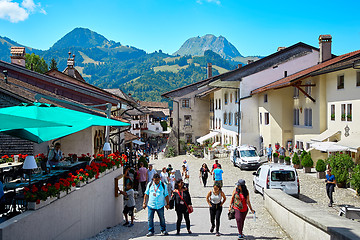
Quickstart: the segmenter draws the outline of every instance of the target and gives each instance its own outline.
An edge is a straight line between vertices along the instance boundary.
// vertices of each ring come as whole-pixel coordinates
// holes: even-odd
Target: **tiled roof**
[[[125,135],[125,143],[128,143],[134,140],[137,140],[138,138],[138,137],[130,132],[126,132],[124,133]]]
[[[168,108],[168,103],[166,102],[153,102],[143,101],[139,101],[139,104],[142,106],[150,108]]]
[[[271,89],[276,89],[285,87],[293,85],[295,81],[300,81],[300,80],[309,76],[313,73],[324,68],[335,65],[336,64],[351,60],[360,56],[360,50],[359,50],[357,51],[356,51],[341,55],[324,62],[298,72],[287,77],[283,78],[271,83],[256,89],[251,92],[251,95],[257,94]]]
[[[75,77],[72,77],[82,82],[86,82],[85,81],[81,75],[75,67],[74,71],[75,73]],[[68,68],[67,66],[63,72],[65,74],[71,77],[68,72],[69,71]]]

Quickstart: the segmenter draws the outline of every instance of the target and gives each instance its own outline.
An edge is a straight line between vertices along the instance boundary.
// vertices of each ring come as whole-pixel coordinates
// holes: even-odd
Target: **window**
[[[230,126],[231,124],[232,126],[232,114],[230,111],[229,116],[228,120]]]
[[[345,121],[346,117],[346,104],[341,104],[341,121]]]
[[[268,102],[268,98],[267,94],[264,94],[264,103],[267,103]]]
[[[276,170],[271,172],[271,181],[275,181],[284,182],[288,181],[292,182],[295,181],[295,171],[285,170]]]
[[[237,111],[234,115],[234,118],[235,126],[238,126],[239,124],[239,120],[238,116],[239,118],[239,114]]]
[[[224,96],[224,104],[227,105],[228,103],[228,93],[225,93]]]
[[[234,94],[235,98],[235,103],[238,103],[239,101],[239,97],[240,99],[239,94],[239,90],[236,90]]]
[[[219,118],[219,130],[221,127],[221,118]]]
[[[331,106],[331,120],[334,121],[335,119],[335,106],[333,103]]]
[[[304,113],[304,125],[307,126],[312,126],[312,109],[310,108],[305,108]]]
[[[224,120],[223,121],[225,126],[227,123],[227,115],[226,111],[223,115]]]
[[[210,112],[214,112],[214,99],[210,99],[210,105],[209,103],[210,107]]]
[[[232,103],[232,98],[233,96],[231,92],[230,97],[230,103]]]
[[[219,128],[218,127],[218,122],[216,117],[215,119],[215,129]]]
[[[298,126],[299,124],[299,109],[294,109],[293,116],[294,114],[293,119],[294,117],[293,125]]]
[[[337,89],[344,89],[344,75],[340,75],[342,76],[338,76],[337,83]]]
[[[192,134],[187,134],[185,135],[186,141],[186,143],[191,143],[192,141]]]
[[[305,86],[305,91],[310,97],[311,95],[311,86]],[[306,84],[307,85],[311,85],[312,84],[311,81],[307,81]]]
[[[356,75],[356,85],[357,87],[360,86],[360,72],[357,72]]]
[[[185,108],[189,108],[190,106],[190,100],[188,99],[182,99],[182,107]]]
[[[352,121],[352,104],[347,104],[347,121]]]
[[[185,120],[184,126],[190,126],[191,124],[191,115],[186,115],[184,116]]]
[[[259,116],[259,121],[261,125],[262,123],[262,113],[260,113]]]
[[[267,113],[269,112],[265,113],[265,125],[268,125],[269,123],[269,113]]]
[[[292,97],[296,98],[299,98],[299,89],[296,87],[294,87],[294,96]]]
[[[218,105],[218,109],[221,109],[221,99],[217,100],[219,101]]]

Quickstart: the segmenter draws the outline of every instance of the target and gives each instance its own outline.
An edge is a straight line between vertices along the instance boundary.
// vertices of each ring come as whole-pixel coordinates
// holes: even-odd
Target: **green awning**
[[[72,110],[48,104],[40,103],[33,103],[31,104],[23,104],[20,106],[9,107],[0,109],[0,113],[11,115],[46,121],[52,121],[67,125],[72,127],[54,127],[36,128],[10,129],[1,129],[0,131],[6,134],[29,140],[38,143],[48,141],[69,135],[75,133],[92,126],[129,126],[130,124],[90,114]]]

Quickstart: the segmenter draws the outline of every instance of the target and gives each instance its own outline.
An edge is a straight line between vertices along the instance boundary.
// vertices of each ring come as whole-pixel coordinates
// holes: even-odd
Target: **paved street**
[[[252,193],[252,171],[242,171],[232,165],[228,158],[225,159],[220,159],[224,172],[224,186],[223,190],[228,198],[222,214],[220,231],[222,234],[221,239],[237,239],[237,229],[235,220],[228,221],[227,216],[227,209],[229,205],[229,199],[234,188],[234,183],[240,178],[245,179],[250,193],[250,198],[252,205],[256,212],[256,221],[253,220],[252,214],[249,214],[245,222],[244,233],[247,239],[290,239],[282,230],[272,218],[263,205],[263,200],[261,195]],[[187,158],[190,169],[190,191],[195,212],[190,215],[191,223],[191,229],[193,234],[189,235],[186,230],[184,221],[180,237],[175,235],[176,231],[176,215],[174,210],[165,211],[165,216],[167,224],[167,229],[170,235],[166,237],[160,235],[160,229],[157,216],[155,219],[156,223],[155,228],[156,235],[152,238],[170,239],[183,238],[217,239],[217,237],[209,232],[210,226],[209,213],[208,206],[205,199],[207,192],[211,189],[210,186],[214,181],[209,180],[209,187],[204,188],[199,181],[199,170],[204,160],[195,158],[191,156],[180,156],[169,159],[161,158],[152,162],[157,170],[161,170],[161,168],[171,163],[175,169],[180,169],[183,160]],[[124,227],[120,225],[106,230],[100,233],[90,240],[117,239],[146,239],[147,227],[147,211],[141,210],[136,214],[135,226],[131,228]],[[137,200],[137,208],[140,209],[142,198]],[[209,167],[213,164],[213,161],[206,160]]]

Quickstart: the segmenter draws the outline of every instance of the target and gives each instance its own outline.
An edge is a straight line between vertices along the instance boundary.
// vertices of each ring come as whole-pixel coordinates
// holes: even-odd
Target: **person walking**
[[[237,224],[238,231],[239,235],[238,234],[238,239],[244,239],[243,231],[244,223],[249,207],[250,211],[254,214],[255,212],[252,207],[250,201],[249,197],[249,193],[245,184],[245,180],[241,179],[240,178],[236,184],[236,188],[233,192],[230,203],[229,210],[230,211],[232,207],[235,211],[235,217]]]
[[[218,165],[216,169],[215,168],[213,172],[214,176],[214,184],[219,183],[219,186],[222,187],[223,185],[223,177],[222,179],[223,170],[221,169],[221,165]]]
[[[162,182],[167,185],[169,182],[169,175],[166,171],[166,167],[165,166],[162,170],[161,174],[160,172],[160,177]]]
[[[142,161],[140,164],[140,167],[138,171],[139,175],[139,180],[141,187],[142,194],[144,197],[144,193],[146,189],[146,185],[148,176],[147,170],[148,171],[144,166],[144,164]]]
[[[184,164],[186,168],[188,172],[189,170],[189,166],[186,160],[183,160],[183,166]]]
[[[203,163],[202,167],[200,169],[200,173],[199,177],[201,177],[204,187],[206,187],[207,180],[208,178],[208,174],[210,173],[211,175],[210,169],[209,171],[208,167],[206,163]]]
[[[271,145],[270,143],[268,148],[266,148],[266,150],[268,161],[269,162],[273,161],[272,160],[272,154],[273,150],[271,146]]]
[[[214,165],[213,163],[212,168],[211,174],[213,174],[213,171],[217,168],[218,168],[219,165],[221,168],[221,165],[216,158]]]
[[[181,172],[183,183],[184,181],[184,185],[186,189],[189,189],[189,172],[185,165],[183,165],[182,168],[182,174]]]
[[[132,182],[128,182],[126,186],[126,191],[123,191],[119,189],[119,193],[125,196],[126,200],[125,206],[123,212],[125,219],[125,223],[122,225],[125,226],[132,227],[134,224],[134,213],[135,201],[134,196],[135,192],[132,186]],[[129,224],[128,218],[128,214],[131,218],[131,223]]]
[[[147,181],[150,182],[152,181],[153,177],[157,172],[154,168],[153,170],[153,165],[151,164],[149,164],[149,167],[147,173]]]
[[[172,195],[171,200],[174,204],[177,217],[176,227],[177,231],[176,235],[180,235],[180,229],[183,216],[185,220],[188,233],[190,234],[192,233],[190,229],[190,220],[189,215],[192,211],[192,206],[191,197],[189,191],[184,187],[184,183],[182,179],[178,179],[180,180],[177,180],[175,185],[175,189]]]
[[[226,197],[219,184],[220,183],[216,183],[215,185],[214,183],[213,189],[207,194],[206,198],[208,205],[209,203],[210,211],[210,219],[211,225],[210,232],[213,233],[215,227],[216,226],[216,237],[221,235],[219,231],[220,223],[220,219],[222,211],[222,207],[226,200]],[[215,225],[215,219],[216,221],[216,225]]]
[[[145,193],[144,198],[143,205],[143,209],[147,209],[145,208],[148,207],[148,234],[145,236],[149,237],[154,235],[154,222],[153,222],[155,211],[159,217],[160,223],[161,235],[168,235],[168,232],[166,230],[166,226],[164,212],[164,207],[169,210],[169,199],[168,192],[164,183],[162,183],[160,179],[160,175],[156,173],[153,177],[152,181],[148,183]]]
[[[330,207],[332,207],[333,203],[333,194],[336,183],[335,176],[331,174],[331,169],[328,169],[327,171],[326,178],[325,183],[326,181],[326,189],[327,195],[330,201],[331,202],[327,205]]]

